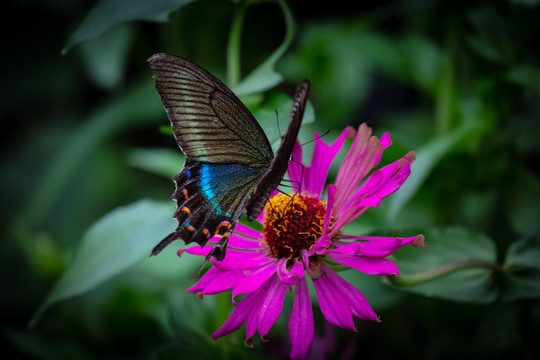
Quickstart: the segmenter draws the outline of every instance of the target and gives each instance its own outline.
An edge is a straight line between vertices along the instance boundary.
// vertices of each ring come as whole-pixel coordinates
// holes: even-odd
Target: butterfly
[[[151,256],[156,255],[174,240],[181,239],[187,244],[194,242],[204,246],[211,237],[218,236],[220,240],[207,256],[207,260],[213,257],[218,260],[224,260],[228,239],[244,210],[249,221],[256,219],[261,212],[272,193],[282,180],[287,169],[302,120],[311,83],[306,79],[298,86],[293,102],[290,124],[274,157],[270,143],[261,127],[247,108],[228,87],[208,71],[184,58],[159,52],[147,60],[154,73],[153,77],[157,91],[166,110],[176,141],[186,158],[182,171],[173,177],[176,188],[171,198],[177,202],[177,208],[173,216],[179,224],[176,230],[164,238],[152,251]]]

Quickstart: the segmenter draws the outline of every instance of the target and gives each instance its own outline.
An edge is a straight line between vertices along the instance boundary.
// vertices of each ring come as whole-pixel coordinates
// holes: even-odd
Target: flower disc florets
[[[270,199],[265,207],[264,230],[265,240],[274,255],[278,258],[286,258],[291,259],[298,258],[302,249],[309,249],[317,240],[322,235],[323,223],[326,210],[326,202],[313,198],[306,194],[279,194]]]

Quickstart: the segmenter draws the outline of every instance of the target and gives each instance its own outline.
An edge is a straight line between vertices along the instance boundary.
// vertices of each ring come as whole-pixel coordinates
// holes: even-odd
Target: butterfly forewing
[[[260,126],[246,107],[220,80],[199,66],[183,58],[167,54],[155,54],[147,60],[154,72],[154,79],[158,93],[167,112],[177,143],[187,157],[203,162],[218,163],[233,163],[262,168],[268,167],[273,157],[273,153],[269,142]]]

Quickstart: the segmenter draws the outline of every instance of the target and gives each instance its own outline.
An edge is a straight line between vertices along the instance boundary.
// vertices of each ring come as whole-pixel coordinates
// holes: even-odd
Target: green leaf
[[[540,298],[540,242],[538,240],[523,240],[515,243],[509,248],[504,265],[505,274],[504,281],[504,291],[502,301],[513,301],[523,299]]]
[[[460,141],[477,132],[480,128],[479,122],[474,119],[469,119],[472,121],[466,121],[460,126],[448,134],[435,137],[424,146],[416,152],[416,159],[411,168],[411,174],[405,183],[401,186],[400,190],[393,194],[390,198],[389,209],[387,213],[387,221],[390,222],[395,218],[398,213],[418,191],[426,179],[443,157]]]
[[[95,38],[107,32],[116,26],[125,22],[139,20],[146,21],[163,22],[167,21],[170,13],[176,11],[194,0],[156,0],[152,1],[142,0],[100,0],[94,6],[77,29],[72,35],[62,50],[63,54],[67,53],[73,46]]]
[[[134,265],[140,260],[148,256],[152,248],[176,226],[171,216],[173,211],[172,204],[142,200],[130,205],[116,209],[111,212],[98,221],[87,231],[74,255],[71,264],[40,306],[32,318],[30,326],[33,326],[48,307],[57,302],[83,293],[88,291]]]
[[[503,17],[493,7],[488,6],[481,7],[472,11],[468,14],[468,20],[473,30],[473,34],[469,34],[465,37],[472,49],[482,56],[486,59],[495,63],[503,64],[511,61],[514,56],[514,51],[513,47],[515,43],[512,39],[508,26]]]
[[[512,183],[508,185],[509,191],[507,197],[507,204],[506,213],[508,219],[516,231],[522,235],[528,237],[540,236],[540,222],[538,217],[540,213],[540,181],[535,175],[528,172],[523,169],[513,172]]]
[[[528,65],[519,65],[521,66],[516,66],[510,69],[504,76],[507,80],[518,85],[519,85],[533,89],[540,95],[540,70],[534,66]]]
[[[73,174],[82,166],[84,166],[87,158],[93,152],[107,139],[119,131],[126,128],[133,129],[143,124],[156,123],[163,120],[165,115],[153,83],[150,78],[138,84],[134,84],[130,89],[117,98],[112,99],[79,121],[82,123],[78,128],[66,137],[56,156],[52,159],[47,171],[40,181],[40,185],[30,199],[25,210],[25,218],[28,222],[30,227],[40,224],[43,219],[62,195]]]
[[[496,250],[493,241],[485,235],[462,228],[454,227],[431,230],[425,233],[426,248],[404,247],[394,254],[396,262],[400,270],[400,277],[394,281],[394,285],[406,291],[423,295],[457,301],[477,303],[492,303],[499,294],[494,275],[502,269],[495,263],[496,257]]]
[[[243,96],[262,92],[271,88],[279,84],[283,80],[283,76],[279,73],[275,71],[275,65],[281,58],[292,42],[294,38],[296,27],[291,11],[286,2],[282,0],[277,1],[281,8],[284,16],[285,24],[285,37],[281,45],[262,63],[247,76],[233,89],[237,96]]]
[[[124,24],[116,27],[105,35],[85,43],[78,48],[82,54],[81,59],[93,83],[105,89],[111,89],[118,85],[124,78],[130,52],[135,40],[135,30],[132,24]]]
[[[167,178],[168,179],[172,178],[181,168],[185,158],[179,149],[175,150],[163,148],[161,149],[153,148],[151,149],[132,149],[129,154],[128,161],[130,165],[141,169]]]

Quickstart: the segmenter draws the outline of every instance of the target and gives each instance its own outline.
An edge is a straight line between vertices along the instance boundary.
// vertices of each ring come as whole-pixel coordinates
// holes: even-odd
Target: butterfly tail
[[[158,254],[168,245],[172,242],[180,238],[180,233],[175,231],[166,237],[159,243],[153,249],[150,255],[150,256],[154,256]]]

